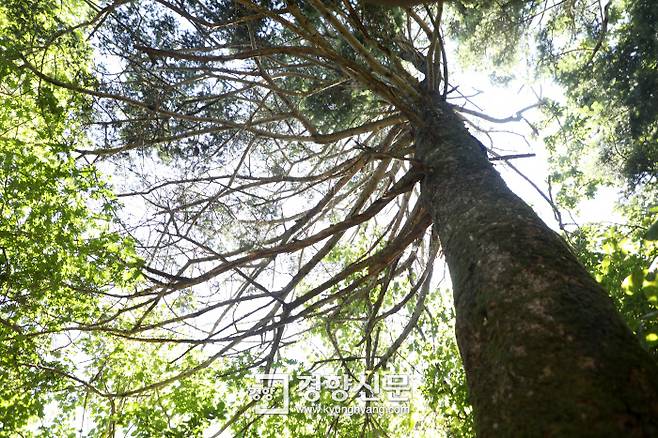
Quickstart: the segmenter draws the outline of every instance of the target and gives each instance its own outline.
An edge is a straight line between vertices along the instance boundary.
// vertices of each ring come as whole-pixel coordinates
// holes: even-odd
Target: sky
[[[549,79],[533,80],[521,75],[506,85],[492,84],[488,73],[469,68],[455,66],[451,78],[464,94],[473,94],[469,91],[481,91],[478,95],[469,99],[480,108],[476,108],[471,104],[467,104],[468,109],[474,109],[494,118],[504,118],[513,115],[518,111],[536,103],[541,98],[559,101],[565,100],[561,87]],[[509,132],[492,133],[493,147],[501,156],[519,153],[535,153],[535,157],[510,160],[512,165],[535,184],[545,195],[549,195],[548,177],[549,173],[548,156],[541,131],[539,137],[533,137],[531,127],[524,121],[503,124],[492,124],[467,115],[468,118],[488,129],[504,130]],[[612,188],[601,188],[594,199],[582,201],[576,210],[572,211],[561,210],[564,222],[574,229],[574,223],[580,225],[591,222],[622,221],[621,216],[615,210],[615,204],[621,192]],[[511,189],[519,196],[524,199],[551,228],[559,231],[559,225],[554,216],[552,207],[538,192],[533,186],[515,171],[498,160],[495,166]],[[540,121],[543,116],[539,108],[535,108],[522,113],[532,125]],[[471,127],[470,131],[488,147],[490,142],[486,136]],[[549,131],[558,127],[548,127]]]

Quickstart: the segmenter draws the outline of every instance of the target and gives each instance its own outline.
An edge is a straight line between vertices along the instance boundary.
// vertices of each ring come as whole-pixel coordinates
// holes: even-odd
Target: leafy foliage
[[[88,323],[102,316],[108,307],[98,298],[111,287],[128,287],[137,278],[138,259],[130,240],[111,230],[111,213],[116,207],[112,194],[93,166],[80,164],[74,158],[74,149],[85,142],[80,123],[88,106],[86,99],[45,84],[21,67],[20,57],[28,47],[44,46],[43,69],[69,79],[75,76],[77,68],[83,68],[89,53],[76,31],[58,40],[58,46],[48,46],[50,37],[65,25],[60,19],[68,14],[81,12],[71,3],[49,2],[3,2],[0,11],[0,250],[0,436],[12,436],[36,416],[43,416],[46,404],[69,385],[62,376],[75,369],[73,358],[60,354],[64,339],[51,336],[34,336],[39,333],[53,333],[73,323]]]
[[[634,186],[643,182],[655,182],[658,174],[658,107],[655,93],[658,86],[658,44],[656,37],[658,18],[658,6],[655,2],[646,0],[630,0],[606,4],[602,17],[589,23],[578,45],[570,50],[550,43],[546,34],[543,40],[547,59],[560,82],[565,85],[570,101],[565,129],[581,142],[595,144],[599,159],[610,169],[617,170]]]
[[[600,283],[606,287],[625,319],[640,341],[653,355],[658,357],[658,289],[656,281],[658,254],[658,246],[647,232],[657,219],[655,206],[649,213],[644,209],[637,209],[629,211],[630,225],[599,226],[593,225],[581,227],[573,236],[575,247],[581,259]]]

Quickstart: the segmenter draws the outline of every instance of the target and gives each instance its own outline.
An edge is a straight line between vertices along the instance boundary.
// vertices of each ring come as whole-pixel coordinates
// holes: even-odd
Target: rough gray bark
[[[465,369],[479,437],[607,437],[658,436],[658,367],[638,343],[617,312],[608,296],[578,261],[561,238],[544,224],[528,205],[512,193],[481,151],[479,142],[468,133],[461,120],[445,105],[435,100],[425,105],[424,122],[415,127],[417,158],[430,168],[422,184],[422,193],[441,241],[452,279],[457,318],[456,325],[457,338]]]

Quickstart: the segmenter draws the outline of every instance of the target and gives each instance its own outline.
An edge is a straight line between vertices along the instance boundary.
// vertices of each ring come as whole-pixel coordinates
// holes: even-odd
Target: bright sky
[[[468,95],[473,88],[482,92],[471,99],[480,109],[468,106],[492,117],[501,118],[512,116],[518,111],[537,102],[539,97],[558,101],[563,99],[563,93],[558,85],[548,80],[532,82],[521,78],[512,81],[506,86],[496,84],[492,85],[487,73],[469,69],[465,71],[453,71],[451,79],[459,85],[461,92]],[[486,122],[483,125],[490,129],[513,131],[523,137],[510,132],[491,133],[494,148],[501,149],[497,152],[502,155],[518,153],[535,153],[536,157],[511,160],[511,164],[533,182],[544,194],[548,195],[548,156],[543,144],[542,132],[538,138],[533,138],[531,129],[525,121],[497,125]],[[611,188],[600,189],[595,199],[582,202],[577,211],[568,212],[562,211],[563,223],[572,223],[574,219],[577,224],[615,220],[621,220],[621,216],[614,211],[615,202],[619,195],[618,191]],[[558,226],[551,207],[535,188],[512,169],[497,161],[496,167],[512,190],[530,204],[533,208],[548,225],[557,230]],[[523,114],[531,123],[539,121],[543,117],[539,109],[531,109]],[[471,127],[472,133],[489,146],[487,137]],[[470,115],[470,120],[478,120]]]

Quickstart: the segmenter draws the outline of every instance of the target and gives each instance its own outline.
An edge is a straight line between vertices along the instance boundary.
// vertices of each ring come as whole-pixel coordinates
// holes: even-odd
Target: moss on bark
[[[607,294],[589,275],[561,238],[542,222],[532,209],[513,193],[481,152],[480,145],[448,106],[435,99],[422,104],[427,108],[422,122],[415,127],[417,158],[430,169],[422,184],[422,194],[440,238],[452,278],[457,319],[456,325],[457,337],[465,368],[479,436],[484,437],[584,437],[588,436],[605,437],[658,436],[658,367],[638,343],[617,312]]]

